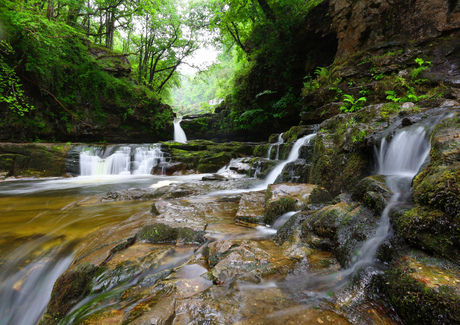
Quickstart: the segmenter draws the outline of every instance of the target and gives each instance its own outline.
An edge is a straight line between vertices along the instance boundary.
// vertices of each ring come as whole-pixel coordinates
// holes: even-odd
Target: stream
[[[218,323],[238,320],[242,324],[277,323],[307,324],[314,322],[328,324],[400,324],[398,317],[378,298],[364,298],[362,285],[349,287],[352,277],[365,268],[369,271],[362,277],[379,272],[380,267],[376,261],[376,251],[390,233],[388,211],[404,199],[410,188],[410,181],[425,160],[429,150],[423,128],[398,133],[391,143],[382,143],[378,158],[381,174],[388,175],[388,183],[394,194],[382,215],[374,236],[362,243],[348,268],[341,268],[329,252],[317,250],[309,253],[310,267],[317,261],[320,266],[312,271],[297,259],[287,260],[280,249],[269,240],[295,212],[290,212],[278,218],[273,227],[250,227],[234,224],[234,216],[238,207],[236,196],[253,191],[263,190],[277,178],[286,164],[297,159],[300,147],[316,135],[311,135],[298,139],[286,161],[280,161],[265,180],[239,179],[212,186],[200,179],[205,175],[173,176],[155,176],[145,172],[165,161],[157,145],[115,146],[106,152],[96,148],[82,150],[80,156],[80,176],[74,178],[34,179],[0,182],[0,211],[2,211],[0,241],[0,324],[37,324],[45,311],[56,279],[71,265],[82,239],[95,229],[128,221],[135,217],[148,218],[152,200],[106,200],[107,193],[158,188],[164,185],[189,187],[201,190],[184,199],[163,203],[164,215],[172,214],[176,223],[178,218],[186,218],[191,212],[204,211],[208,243],[210,247],[237,240],[239,245],[248,251],[265,250],[272,260],[286,261],[287,274],[275,270],[273,276],[240,279],[236,284],[225,287],[226,276],[222,276],[222,287],[237,290],[229,299],[204,274],[212,270],[200,260],[200,255],[194,246],[179,246],[165,253],[164,248],[140,243],[131,248],[135,256],[141,250],[158,251],[161,261],[116,284],[108,285],[107,279],[95,285],[100,288],[72,309],[59,324],[75,324],[115,309],[129,315],[145,301],[127,293],[145,285],[146,280],[168,271],[170,275],[166,278],[176,286],[176,309],[183,311],[175,314],[174,324],[193,323],[191,309],[196,308]],[[206,303],[205,291],[213,296],[211,306],[216,303],[213,299],[223,299],[216,308],[203,306],[190,307],[191,301]],[[186,290],[186,281],[194,281],[197,292],[177,293]],[[105,297],[118,297],[122,292],[124,299],[112,298],[107,302],[100,302]],[[231,307],[232,300],[239,308]],[[189,219],[190,226],[196,219]],[[281,136],[276,144],[281,145]]]

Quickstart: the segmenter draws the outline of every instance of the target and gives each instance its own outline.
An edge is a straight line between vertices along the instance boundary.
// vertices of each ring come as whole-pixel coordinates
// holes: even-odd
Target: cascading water
[[[402,130],[396,134],[390,143],[383,139],[377,156],[379,168],[379,174],[386,176],[386,181],[393,194],[388,204],[382,213],[379,225],[374,236],[364,242],[354,259],[354,263],[349,270],[349,274],[364,266],[372,264],[375,260],[377,250],[383,242],[390,234],[391,229],[389,216],[389,212],[400,202],[406,200],[410,190],[412,180],[419,171],[429,154],[430,148],[427,138],[425,128],[421,127],[414,128],[416,129]]]
[[[383,212],[374,234],[356,248],[349,267],[336,273],[322,276],[311,276],[302,280],[304,282],[303,286],[312,289],[317,287],[320,291],[313,294],[311,290],[309,294],[320,295],[332,289],[336,290],[341,288],[350,282],[351,277],[361,270],[368,267],[375,267],[377,264],[376,254],[378,249],[381,245],[391,234],[391,228],[389,214],[392,209],[397,205],[405,202],[410,192],[412,178],[416,175],[427,158],[430,150],[426,129],[422,127],[413,128],[399,131],[389,143],[383,138],[379,152],[376,152],[378,164],[378,173],[386,176],[386,181],[389,188],[393,194]],[[370,271],[372,273],[376,271],[375,268]]]
[[[297,140],[291,150],[289,154],[288,158],[279,164],[269,173],[265,179],[263,186],[266,188],[269,184],[273,184],[281,173],[286,165],[287,164],[296,160],[299,158],[299,153],[300,149],[305,143],[309,143],[316,135],[316,134],[311,134],[303,137]]]
[[[174,125],[174,141],[176,142],[185,143],[187,142],[187,138],[185,133],[181,127],[180,124],[182,120],[182,117],[178,117],[180,118],[175,118],[173,123]]]
[[[278,147],[277,148],[276,157],[275,155],[275,160],[279,160],[279,155],[280,145],[284,143],[284,141],[282,137],[283,133],[279,134],[279,135],[276,143],[270,144],[268,149],[267,158],[270,159],[271,157],[271,152],[274,146]]]
[[[150,174],[152,168],[166,163],[166,160],[159,144],[153,144],[151,145],[135,145],[114,147],[110,147],[105,150],[100,147],[88,147],[83,149],[80,153],[80,176],[109,175]]]

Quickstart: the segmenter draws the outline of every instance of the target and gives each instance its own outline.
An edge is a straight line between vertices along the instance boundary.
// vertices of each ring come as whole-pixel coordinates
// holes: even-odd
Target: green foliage
[[[421,58],[416,58],[415,61],[419,66],[411,71],[411,77],[412,81],[419,82],[418,77],[422,72],[428,69],[432,66],[432,62],[430,61],[426,61]]]
[[[362,108],[367,99],[366,97],[362,97],[355,99],[353,95],[345,94],[343,99],[346,103],[342,106],[340,108],[341,111],[346,113],[350,112],[354,112]]]
[[[13,68],[10,67],[2,55],[0,58],[0,103],[3,102],[7,104],[11,112],[17,115],[22,116],[31,110],[35,109],[28,101],[26,97],[20,80]],[[0,39],[0,52],[4,55],[13,55],[14,52],[10,44]]]

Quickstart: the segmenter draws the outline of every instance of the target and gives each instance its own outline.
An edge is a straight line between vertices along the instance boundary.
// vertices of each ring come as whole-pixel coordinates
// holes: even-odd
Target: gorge
[[[8,0],[0,15],[0,164],[0,324],[459,324],[460,316],[460,3],[448,0],[422,1],[351,0],[226,2],[218,0],[190,7],[191,18],[173,11],[161,12],[170,2],[133,8],[124,1],[118,10],[143,19],[145,38],[131,33],[127,40],[112,34],[112,42],[123,44],[123,52],[101,44],[103,37],[90,34],[108,27],[90,14],[108,9],[90,1],[72,17],[71,4],[63,4],[57,12],[48,12],[52,2],[30,8]],[[175,72],[181,51],[167,39],[148,48],[148,42],[159,41],[154,31],[178,30],[180,20],[195,28],[208,19],[226,52],[245,61],[231,78],[223,71],[216,83],[232,82],[232,89],[211,113],[178,117],[167,103],[169,81],[177,83]],[[54,58],[42,59],[45,44],[60,51]],[[17,102],[10,98],[12,84],[24,91]],[[176,38],[193,47],[193,40],[178,34]],[[169,52],[169,59],[153,56]],[[31,68],[37,61],[44,66]]]

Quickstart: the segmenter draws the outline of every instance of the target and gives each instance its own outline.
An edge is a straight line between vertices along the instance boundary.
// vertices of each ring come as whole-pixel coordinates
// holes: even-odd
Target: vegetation
[[[143,123],[151,124],[154,129],[165,128],[165,122],[172,119],[171,113],[159,108],[161,98],[169,95],[171,87],[179,82],[177,68],[197,47],[198,32],[200,28],[192,14],[184,15],[178,8],[179,3],[174,0],[155,3],[142,0],[133,2],[108,0],[88,1],[45,1],[39,0],[24,2],[5,0],[0,2],[0,20],[4,26],[0,46],[0,107],[3,123],[19,125],[32,131],[22,137],[47,137],[58,129],[69,135],[81,126],[92,128],[107,125],[118,119],[125,121],[133,117]]]

